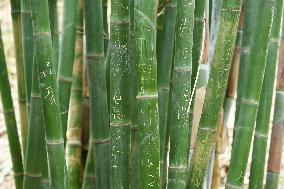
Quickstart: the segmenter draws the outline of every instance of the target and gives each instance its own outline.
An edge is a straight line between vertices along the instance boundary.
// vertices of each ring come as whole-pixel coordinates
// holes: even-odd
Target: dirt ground
[[[8,0],[0,0],[0,24],[1,26],[5,49],[6,59],[8,66],[8,70],[10,81],[12,88],[12,94],[14,103],[15,111],[17,112],[19,111],[18,106],[17,90],[16,73],[14,50],[13,44],[12,27],[10,13],[10,6]],[[13,173],[7,137],[3,115],[2,104],[0,107],[0,169],[0,189],[14,189]],[[224,154],[219,157],[221,162],[220,169],[221,174],[222,178],[222,182],[220,188],[220,189],[224,188],[224,186],[226,175],[226,171],[229,165],[230,157],[231,146],[229,145],[226,149]],[[282,169],[279,188],[284,189],[284,161],[282,161]],[[230,144],[232,140],[233,126],[233,119],[231,119],[231,123],[229,126],[229,138]],[[249,166],[248,166],[246,175],[245,184],[248,184],[249,170]],[[17,122],[19,123],[19,113],[16,114]],[[62,7],[62,1],[59,1],[59,8]],[[1,105],[1,98],[0,103]]]

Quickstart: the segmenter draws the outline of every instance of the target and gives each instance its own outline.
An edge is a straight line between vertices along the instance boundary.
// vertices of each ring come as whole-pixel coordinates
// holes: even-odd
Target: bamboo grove
[[[62,11],[56,0],[10,0],[17,78],[19,111],[13,107],[12,92],[4,50],[6,44],[0,31],[0,88],[2,109],[5,120],[16,189],[185,189],[220,188],[219,156],[225,152],[224,148],[231,148],[230,164],[227,171],[225,189],[248,189],[277,189],[279,185],[284,132],[284,53],[283,0],[64,0]],[[227,142],[229,129],[233,128],[232,144]],[[245,183],[245,177],[249,172],[249,183]],[[230,127],[230,120],[234,120],[234,124]],[[15,121],[18,115],[20,122]]]

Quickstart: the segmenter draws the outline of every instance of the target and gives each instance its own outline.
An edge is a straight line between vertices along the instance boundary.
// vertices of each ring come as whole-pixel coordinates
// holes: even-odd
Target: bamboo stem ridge
[[[199,129],[193,154],[188,181],[186,188],[194,189],[198,189],[202,188],[205,179],[205,175],[210,159],[213,147],[215,142],[216,128],[218,113],[223,102],[225,94],[230,67],[231,60],[235,43],[240,12],[240,0],[232,0],[228,1],[224,1],[221,12],[220,28],[217,39],[215,54],[213,58],[211,71],[207,88],[203,110],[199,125]]]
[[[90,96],[90,107],[91,127],[93,135],[93,145],[95,164],[94,163],[95,168],[96,186],[98,188],[109,188],[109,181],[110,147],[109,128],[108,105],[107,99],[106,76],[106,69],[104,51],[103,24],[102,0],[85,0],[85,27],[86,37],[86,60],[88,72],[88,80]]]
[[[22,37],[23,57],[23,59],[25,76],[26,94],[27,108],[29,113],[29,111],[31,94],[32,82],[33,52],[33,46],[34,48],[33,39],[33,30],[32,26],[31,9],[31,0],[21,0],[21,9]]]
[[[31,100],[31,104],[29,124],[29,131],[26,156],[25,164],[24,185],[24,189],[37,189],[41,187],[42,171],[43,161],[43,159],[38,157],[39,154],[45,154],[43,153],[45,146],[44,138],[45,133],[44,128],[44,123],[42,109],[41,98],[39,88],[37,68],[37,63],[35,62],[33,66],[32,87]]]
[[[82,73],[83,71],[83,34],[84,30],[83,29],[83,0],[79,0],[79,14],[77,24],[77,32],[75,54],[75,59],[73,73],[73,80],[71,90],[70,106],[68,119],[67,146],[67,154],[68,176],[68,189],[80,189],[81,185],[80,179],[81,173],[81,149],[82,145],[81,141],[82,129],[82,114],[83,96],[82,85],[83,81],[83,77]]]
[[[237,116],[236,127],[233,144],[232,151],[232,156],[229,169],[228,175],[228,179],[226,184],[226,188],[238,188],[242,187],[243,183],[244,175],[248,159],[251,143],[252,137],[258,109],[264,75],[265,68],[268,51],[269,38],[271,31],[272,19],[274,8],[274,1],[267,0],[263,0],[258,2],[253,6],[257,6],[258,13],[256,23],[256,32],[253,38],[253,44],[251,48],[247,63],[246,72],[249,73],[246,78],[245,86],[247,86],[242,93],[241,97],[240,106],[239,112]]]
[[[52,40],[53,50],[54,66],[55,72],[57,75],[58,70],[59,54],[59,37],[58,20],[58,15],[57,4],[57,0],[48,0],[49,11],[50,25]]]
[[[14,174],[15,183],[16,189],[22,189],[23,187],[23,168],[21,150],[18,132],[17,129],[14,109],[12,99],[10,85],[8,75],[4,51],[3,46],[2,36],[1,29],[0,30],[0,71],[1,69],[0,76],[0,90],[2,102],[5,121],[9,144],[10,151],[12,162]]]
[[[268,189],[277,189],[279,183],[280,169],[282,154],[284,131],[284,113],[283,115],[284,109],[283,110],[284,104],[284,78],[283,80],[284,74],[283,75],[284,69],[284,58],[283,54],[284,50],[284,36],[283,23],[282,25],[282,33],[279,52],[279,58],[277,76],[276,94],[275,103],[273,122],[269,154],[267,169],[267,173],[266,184],[265,188]]]
[[[160,188],[160,168],[159,163],[160,155],[160,151],[158,119],[158,96],[156,78],[157,80],[157,69],[156,46],[156,19],[158,4],[157,0],[150,1],[136,0],[134,6],[134,13],[136,41],[136,63],[137,85],[136,89],[137,111],[139,135],[138,143],[139,155],[139,188]]]
[[[188,106],[191,94],[191,85],[192,63],[192,44],[194,17],[194,1],[190,0],[177,0],[177,7],[176,28],[175,33],[175,58],[173,72],[173,76],[170,106],[168,124],[170,124],[170,143],[168,177],[168,188],[170,189],[185,188],[186,182],[186,178],[188,171],[188,151],[189,141],[188,137],[190,132],[189,121]]]
[[[50,30],[50,26],[48,8],[48,0],[32,0],[32,14],[34,33],[35,56],[35,60],[38,64],[38,71],[39,79],[40,91],[42,102],[43,112],[45,124],[47,150],[51,176],[51,183],[53,188],[66,189],[66,179],[65,160],[64,143],[62,130],[61,123],[61,119],[59,110],[58,95],[56,87],[56,83],[55,74],[53,67],[52,48],[52,42]]]
[[[130,98],[129,94],[130,90],[130,70],[128,50],[129,46],[130,12],[129,7],[129,0],[121,0],[112,2],[111,7],[110,30],[110,39],[108,47],[108,52],[107,59],[110,69],[110,123],[111,145],[110,178],[110,188],[129,188],[129,183],[128,175],[129,169],[130,139]]]
[[[64,2],[63,29],[61,39],[59,55],[59,65],[58,71],[57,82],[59,94],[60,110],[62,125],[64,139],[66,142],[66,134],[67,128],[68,114],[70,98],[70,94],[72,82],[72,75],[74,62],[74,58],[76,38],[76,28],[78,13],[78,0],[65,0]]]
[[[158,93],[159,99],[158,97],[159,111],[159,122],[160,144],[160,158],[161,174],[162,178],[161,181],[164,188],[166,184],[168,163],[167,163],[169,135],[169,125],[167,124],[168,116],[169,103],[170,83],[172,73],[174,49],[174,43],[176,23],[177,7],[177,0],[173,0],[165,6],[164,20],[163,25],[163,29],[160,34],[160,47],[158,45],[157,48],[161,48],[157,54],[157,58],[158,62],[157,61],[158,79],[157,83],[158,85]]]
[[[249,181],[250,188],[263,188],[263,181],[265,168],[265,164],[267,144],[269,127],[270,118],[273,98],[274,85],[276,68],[278,55],[278,51],[280,40],[280,30],[282,21],[283,5],[283,0],[275,0],[275,6],[271,34],[269,44],[269,48],[268,52],[264,78],[263,85],[261,90],[260,103],[258,110],[256,122],[256,126],[254,136],[253,151],[252,158],[252,162],[250,172],[250,183]]]
[[[26,146],[27,142],[28,128],[28,123],[26,99],[25,74],[24,76],[24,72],[23,55],[22,41],[22,37],[21,18],[21,5],[19,0],[10,0],[11,6],[12,21],[13,27],[13,32],[15,49],[16,61],[17,79],[19,107],[20,111],[21,134],[22,142],[22,147],[23,157],[25,157]]]

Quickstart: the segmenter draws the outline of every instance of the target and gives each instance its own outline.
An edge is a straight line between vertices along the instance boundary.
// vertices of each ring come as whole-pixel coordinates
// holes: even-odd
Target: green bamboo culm
[[[165,48],[162,46],[163,40],[162,41],[163,36],[164,24],[165,11],[166,7],[165,9],[166,2],[163,0],[157,0],[159,1],[158,5],[157,20],[156,26],[157,30],[156,48],[157,54],[157,59],[158,63],[160,61],[159,58],[163,56],[160,56],[160,52],[162,48]],[[167,2],[169,3],[172,1]]]
[[[33,52],[33,46],[34,48],[33,39],[33,30],[32,26],[31,9],[31,0],[21,0],[21,13],[22,33],[22,39],[23,55],[23,59],[25,75],[26,96],[27,105],[28,113],[30,109],[31,90],[32,86],[32,82]]]
[[[26,100],[26,95],[25,78],[24,71],[23,56],[22,37],[21,16],[21,7],[20,0],[10,0],[11,6],[12,23],[13,27],[14,44],[15,48],[16,64],[17,76],[18,96],[20,115],[21,135],[22,143],[22,148],[23,158],[25,158],[25,154],[27,141],[28,129],[28,118]]]
[[[75,53],[76,33],[76,29],[78,13],[78,0],[64,0],[63,21],[63,25],[61,38],[60,42],[59,57],[59,61],[57,79],[57,83],[59,94],[60,110],[64,140],[66,141],[66,136],[68,116],[69,104],[70,100],[70,96],[72,81],[72,76],[74,61]]]
[[[189,141],[188,137],[190,132],[189,121],[188,106],[191,94],[192,54],[194,15],[194,0],[177,0],[177,7],[176,26],[175,35],[175,54],[173,72],[173,76],[170,105],[168,122],[170,130],[170,145],[169,156],[168,179],[168,189],[185,189],[186,181],[188,170],[188,151]]]
[[[240,52],[240,59],[238,75],[237,90],[236,109],[235,113],[235,117],[234,130],[238,129],[237,128],[237,118],[240,107],[242,97],[242,93],[245,89],[246,85],[244,85],[246,80],[246,76],[248,75],[247,68],[248,65],[247,60],[250,54],[252,46],[254,40],[253,39],[256,32],[256,25],[257,23],[255,18],[257,18],[258,11],[258,7],[257,5],[259,1],[251,0],[243,0],[242,4],[244,17],[243,15],[243,31],[242,38],[240,42],[241,43]]]
[[[93,189],[96,185],[95,170],[94,161],[94,157],[92,141],[92,135],[90,132],[90,137],[88,151],[87,157],[86,164],[84,172],[83,180],[82,185],[82,189]]]
[[[27,147],[25,164],[24,185],[24,189],[39,189],[41,185],[42,174],[43,158],[38,156],[44,154],[43,151],[45,147],[45,139],[44,134],[45,136],[44,123],[42,109],[41,99],[39,87],[37,68],[37,63],[35,62],[33,66],[32,74],[32,83],[31,100],[31,104],[29,122],[29,130]]]
[[[234,135],[230,165],[228,174],[228,178],[226,184],[226,188],[230,189],[233,188],[241,188],[243,185],[244,176],[247,164],[251,143],[255,123],[258,109],[261,92],[262,84],[264,76],[270,34],[271,33],[272,19],[274,7],[274,1],[262,0],[255,3],[254,6],[259,6],[257,7],[258,13],[256,22],[256,32],[253,38],[253,44],[251,47],[249,56],[247,57],[246,68],[246,72],[250,74],[248,74],[244,85],[247,86],[244,90],[241,95],[240,107],[237,117],[235,134]],[[250,27],[245,25],[244,27]],[[244,16],[246,17],[246,13]]]
[[[109,27],[108,12],[109,6],[108,8],[109,3],[108,0],[102,0],[103,2],[103,18],[104,34],[104,49],[105,55],[107,54],[109,39],[110,38],[109,33]]]
[[[284,50],[284,27],[282,23],[282,30],[280,46],[279,53],[279,59],[277,73],[277,78],[276,91],[275,102],[273,122],[271,138],[270,144],[269,155],[267,166],[267,173],[265,189],[278,189],[280,175],[281,165],[282,152],[284,140],[283,141],[284,135],[284,107],[284,80],[284,58],[283,54]]]
[[[41,185],[41,189],[51,189],[51,185],[50,174],[48,162],[47,155],[46,141],[44,141],[44,146],[42,158],[43,165],[42,166],[42,170]]]
[[[0,76],[0,90],[4,116],[5,120],[8,139],[13,168],[16,189],[22,189],[23,187],[23,167],[21,151],[20,143],[17,128],[14,109],[13,104],[11,93],[10,82],[9,84],[8,72],[5,57],[2,37],[1,28],[0,31],[0,71],[1,69]]]
[[[214,57],[213,56],[211,71],[207,88],[203,110],[199,124],[199,128],[190,167],[188,180],[186,188],[195,189],[199,189],[203,187],[207,169],[215,142],[215,139],[218,114],[223,102],[226,90],[230,67],[231,60],[235,43],[240,12],[241,0],[231,0],[227,1],[224,1],[222,6],[219,32],[217,38],[217,42]]]
[[[130,94],[129,96],[130,88],[130,73],[129,56],[128,52],[129,44],[130,18],[129,0],[120,0],[112,2],[111,6],[110,29],[110,39],[108,47],[107,61],[110,69],[110,103],[110,124],[111,146],[110,175],[110,188],[129,188],[129,177],[128,179],[129,167],[130,141]]]
[[[110,148],[109,127],[108,104],[107,99],[106,76],[106,68],[104,52],[103,23],[103,17],[102,0],[85,0],[85,21],[86,43],[86,59],[88,75],[88,80],[90,96],[90,112],[91,122],[90,129],[92,129],[93,150],[95,162],[94,164],[95,168],[96,186],[98,188],[109,188],[110,172]]]
[[[164,20],[163,25],[163,29],[157,34],[162,36],[157,36],[157,40],[160,44],[160,46],[158,45],[159,51],[157,54],[157,69],[159,74],[157,80],[158,90],[159,118],[159,122],[160,144],[160,162],[161,178],[162,188],[164,188],[167,183],[167,170],[168,164],[166,160],[168,155],[169,130],[167,122],[168,118],[169,101],[170,85],[171,76],[174,50],[174,43],[176,23],[177,7],[177,0],[173,0],[165,6],[165,12],[163,17]],[[158,23],[160,18],[158,18]]]
[[[160,144],[158,116],[158,105],[157,76],[156,40],[156,19],[158,4],[156,0],[151,1],[135,0],[134,7],[135,12],[134,13],[135,40],[136,72],[137,79],[136,84],[137,116],[138,118],[137,123],[139,131],[138,147],[139,153],[139,188],[160,188]]]
[[[59,51],[59,37],[58,20],[58,15],[57,4],[57,0],[48,0],[49,11],[50,25],[52,40],[53,50],[54,66],[56,75],[58,71]]]
[[[67,177],[66,171],[63,133],[62,132],[61,121],[56,83],[55,70],[54,72],[52,53],[53,49],[50,28],[49,16],[48,7],[48,0],[32,0],[32,16],[34,32],[35,60],[38,64],[38,70],[40,90],[41,95],[44,119],[46,135],[46,142],[48,155],[48,159],[50,168],[51,184],[53,188],[66,189],[66,183]]]
[[[83,0],[79,0],[79,14],[77,24],[77,32],[75,54],[75,59],[73,73],[73,80],[71,89],[70,106],[68,118],[67,147],[67,154],[68,176],[68,189],[80,189],[81,185],[81,150],[82,145],[81,141],[82,129],[82,113],[83,97],[82,86],[83,80],[82,82],[83,76],[82,74],[83,70],[83,31],[84,33],[83,26]]]
[[[130,113],[131,121],[130,145],[130,154],[129,181],[129,187],[132,188],[139,188],[139,183],[138,181],[139,177],[138,173],[139,167],[138,168],[139,163],[138,152],[138,134],[137,118],[138,120],[137,113],[136,88],[136,78],[135,51],[136,53],[135,48],[136,47],[135,42],[135,38],[134,17],[134,1],[136,0],[129,0],[130,17],[129,38],[129,46],[128,50],[129,54],[130,74],[130,93],[129,91],[130,97],[130,105],[131,109]]]
[[[269,48],[268,52],[263,85],[261,90],[260,103],[258,110],[256,122],[256,126],[254,134],[253,150],[252,155],[252,161],[251,165],[250,174],[249,187],[252,189],[263,188],[263,182],[264,176],[267,147],[270,118],[271,111],[273,98],[274,86],[276,68],[278,56],[278,51],[280,40],[280,30],[282,21],[283,5],[283,0],[276,0],[275,4],[272,28],[271,33],[269,44]]]

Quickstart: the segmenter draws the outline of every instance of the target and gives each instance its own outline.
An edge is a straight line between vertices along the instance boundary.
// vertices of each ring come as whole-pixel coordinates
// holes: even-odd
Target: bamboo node
[[[101,54],[87,54],[86,57],[87,60],[104,60],[105,56],[104,53],[99,53]]]
[[[158,94],[154,94],[152,95],[137,95],[136,98],[138,100],[154,99],[158,98]]]
[[[49,32],[37,32],[39,33],[34,33],[34,38],[41,39],[48,37],[51,37],[51,33]]]
[[[58,75],[58,78],[59,82],[72,83],[73,79],[72,77],[68,77],[60,75],[59,77]]]
[[[46,144],[49,145],[53,145],[64,144],[64,140],[62,139],[54,140],[50,140],[46,139]]]
[[[110,19],[110,23],[115,24],[128,25],[130,24],[130,21],[127,19],[119,19],[121,20],[115,19]]]
[[[110,138],[106,138],[108,139],[94,139],[92,140],[93,144],[97,145],[96,144],[110,143]]]
[[[42,177],[42,174],[41,173],[35,174],[25,172],[24,175],[25,176],[26,176],[34,178],[38,178]]]
[[[241,102],[243,104],[252,105],[253,106],[257,106],[255,107],[259,106],[259,102],[258,101],[246,99],[242,99]]]

